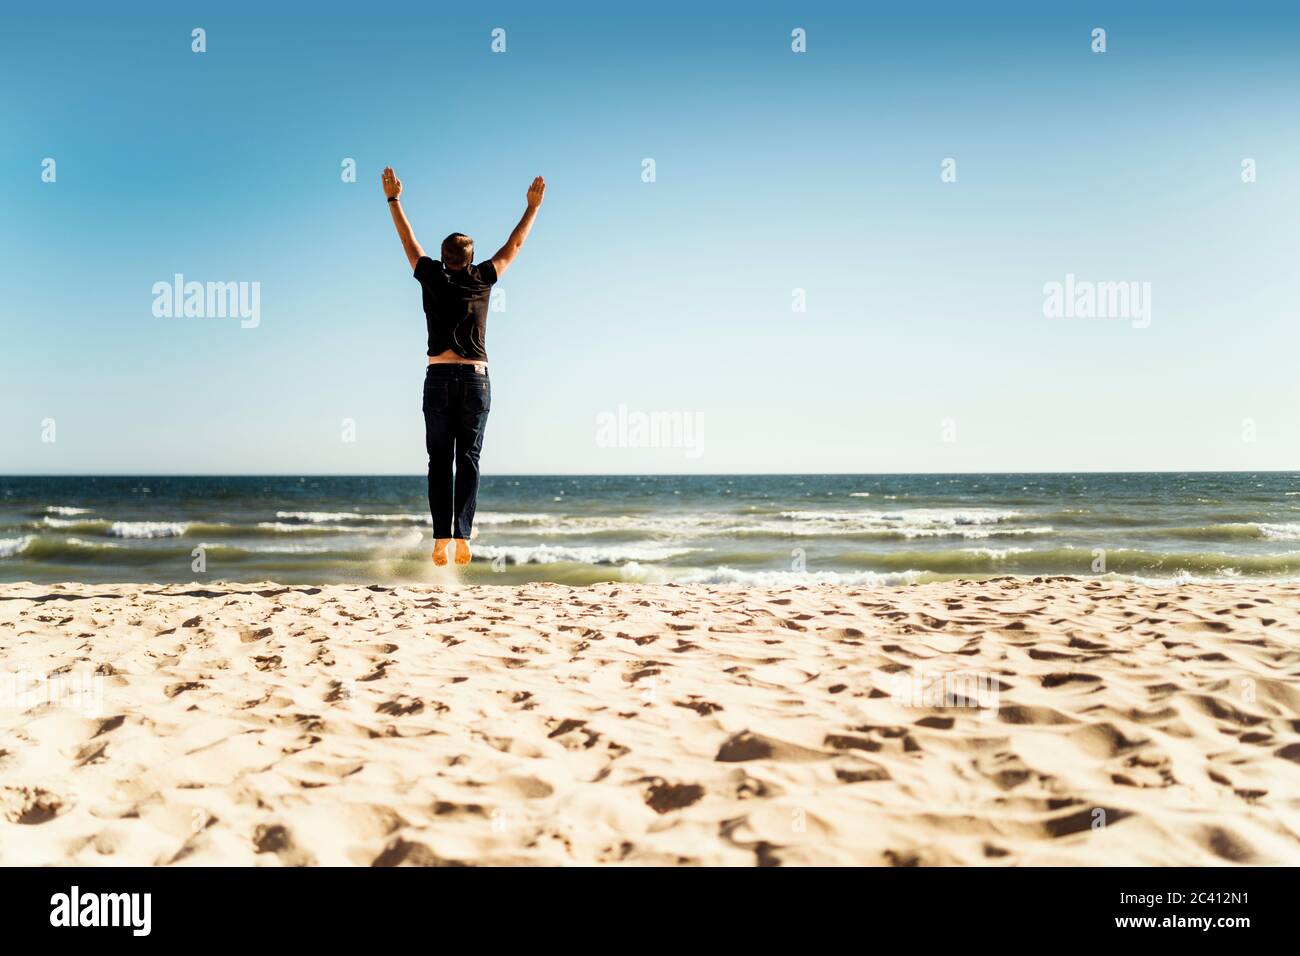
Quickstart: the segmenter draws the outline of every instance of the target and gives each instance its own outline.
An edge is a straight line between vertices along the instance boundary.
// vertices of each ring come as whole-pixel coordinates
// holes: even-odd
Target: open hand
[[[382,183],[385,194],[387,198],[394,198],[399,196],[402,191],[402,183],[396,176],[391,167],[385,167],[381,176]]]
[[[545,187],[545,182],[542,176],[536,176],[527,192],[527,205],[531,208],[539,207],[543,202]]]

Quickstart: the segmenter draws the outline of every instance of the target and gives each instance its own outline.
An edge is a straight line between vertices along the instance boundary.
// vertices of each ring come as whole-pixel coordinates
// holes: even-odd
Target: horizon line
[[[892,471],[870,472],[847,471],[767,472],[760,471],[742,472],[509,472],[482,474],[483,478],[618,478],[775,477],[917,477],[940,476],[955,477],[1033,475],[1184,475],[1245,474],[1300,475],[1300,469],[1176,469],[1154,470],[1111,470],[1105,469],[1021,471]],[[15,478],[351,478],[403,478],[424,479],[425,473],[368,472],[108,472],[86,473],[19,472],[0,475],[0,480]]]

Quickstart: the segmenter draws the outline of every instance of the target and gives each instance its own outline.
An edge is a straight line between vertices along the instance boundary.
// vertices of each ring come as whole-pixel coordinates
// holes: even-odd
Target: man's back
[[[495,267],[490,260],[458,270],[447,270],[441,262],[426,256],[418,259],[413,275],[421,284],[424,309],[428,333],[428,356],[436,356],[450,349],[465,359],[486,360],[486,321],[491,287],[497,280]]]

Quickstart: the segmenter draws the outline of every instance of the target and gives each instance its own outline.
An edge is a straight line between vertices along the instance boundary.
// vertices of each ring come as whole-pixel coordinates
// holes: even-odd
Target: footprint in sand
[[[426,845],[409,841],[396,836],[370,864],[375,867],[396,867],[400,866],[417,867],[457,867],[467,865],[458,861],[446,859],[439,856]]]
[[[705,792],[703,787],[697,784],[671,784],[660,778],[653,778],[650,787],[645,796],[645,803],[658,814],[663,814],[690,806],[702,799]]]
[[[315,861],[311,854],[295,845],[289,830],[281,824],[259,824],[253,832],[252,839],[256,854],[273,853],[287,866],[313,866]]]
[[[40,787],[2,787],[0,791],[0,814],[11,823],[26,825],[36,825],[48,822],[68,811],[72,805],[66,798]]]

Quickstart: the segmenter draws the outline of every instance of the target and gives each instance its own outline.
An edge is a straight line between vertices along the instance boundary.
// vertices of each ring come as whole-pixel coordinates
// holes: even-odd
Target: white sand
[[[1006,580],[892,588],[819,587],[774,589],[615,585],[365,589],[344,587],[11,585],[0,587],[0,674],[51,673],[92,700],[0,702],[0,865],[23,864],[707,864],[1300,864],[1300,586],[1256,584],[1152,587],[1061,579],[1030,583]],[[924,698],[937,687],[981,690],[971,702]],[[102,712],[86,709],[102,690]]]

